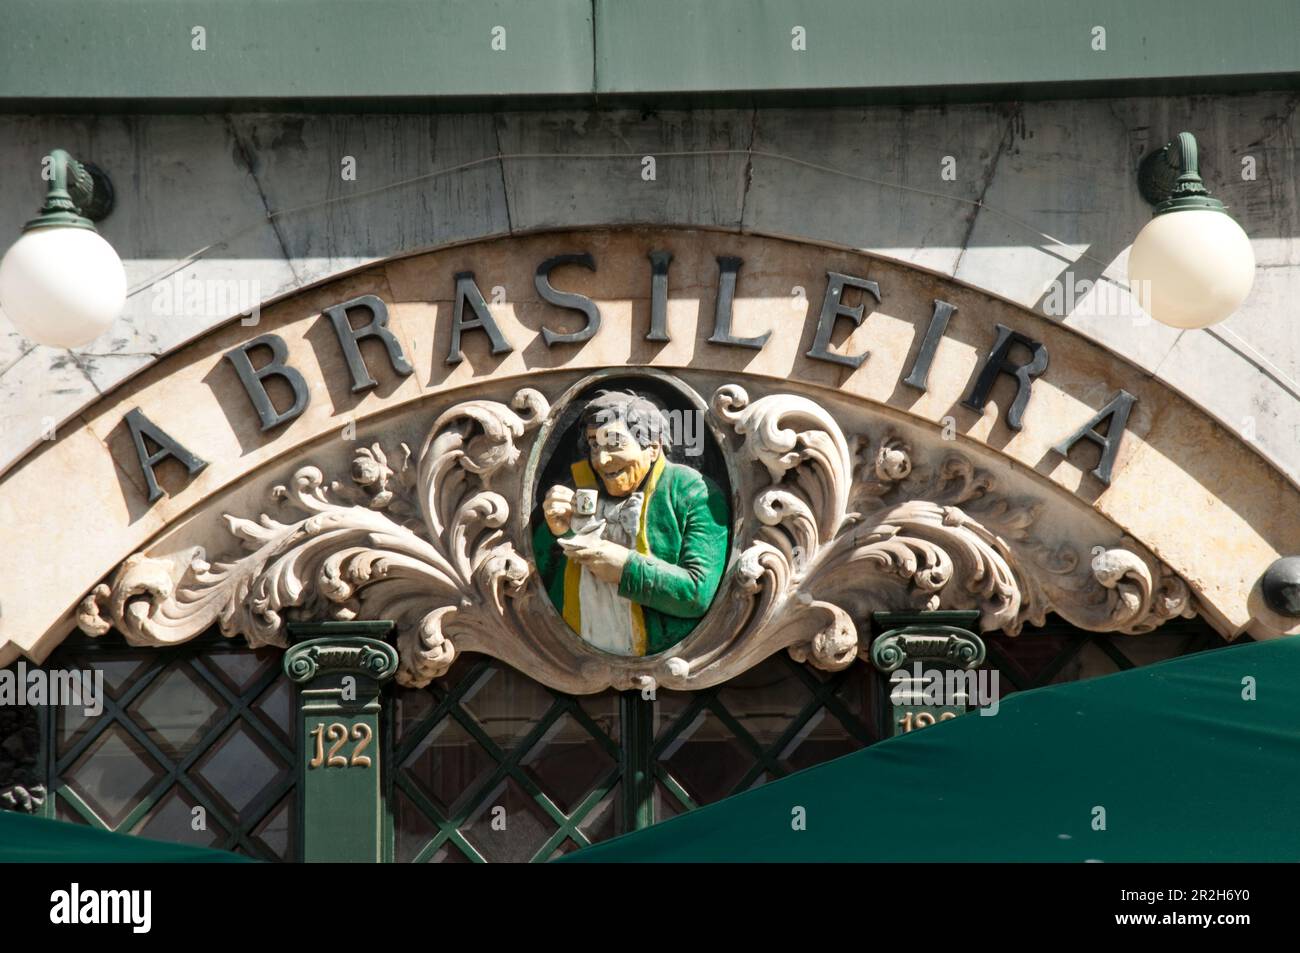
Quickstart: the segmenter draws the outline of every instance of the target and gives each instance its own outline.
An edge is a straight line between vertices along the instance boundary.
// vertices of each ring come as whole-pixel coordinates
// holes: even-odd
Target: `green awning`
[[[1209,651],[1109,676],[1015,694],[990,718],[973,714],[916,731],[651,827],[568,855],[558,862],[647,861],[894,861],[1298,861],[1300,853],[1300,638],[1286,638]],[[799,807],[806,815],[806,831],[792,829]]]
[[[164,862],[168,863],[195,862],[243,862],[249,859],[230,852],[157,841],[129,835],[99,830],[76,824],[0,810],[0,862],[69,863],[115,862]]]

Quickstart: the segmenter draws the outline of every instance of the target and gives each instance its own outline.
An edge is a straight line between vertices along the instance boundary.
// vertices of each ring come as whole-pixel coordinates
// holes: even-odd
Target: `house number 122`
[[[348,726],[342,723],[336,722],[327,726],[323,723],[316,725],[309,734],[315,738],[315,754],[308,764],[308,768],[331,767],[356,767],[367,768],[371,766],[371,757],[361,754],[371,741],[372,731],[369,725],[363,722],[352,725],[350,733]],[[349,737],[358,742],[349,758],[338,753]],[[324,746],[327,741],[331,743],[327,753]]]

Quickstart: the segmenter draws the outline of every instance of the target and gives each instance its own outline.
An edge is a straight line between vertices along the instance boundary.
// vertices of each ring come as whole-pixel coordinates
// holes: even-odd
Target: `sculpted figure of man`
[[[728,538],[728,504],[719,486],[693,468],[666,460],[672,442],[667,421],[653,402],[633,392],[601,392],[585,405],[578,423],[581,458],[571,466],[573,485],[557,484],[546,492],[533,540],[538,569],[551,599],[575,633],[596,648],[618,655],[643,656],[664,651],[683,639],[705,613],[719,585],[726,557]]]

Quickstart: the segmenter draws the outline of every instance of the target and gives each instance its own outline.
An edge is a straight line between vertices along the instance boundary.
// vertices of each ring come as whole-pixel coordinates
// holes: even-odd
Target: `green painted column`
[[[653,810],[654,780],[652,766],[652,753],[654,737],[653,714],[655,702],[642,696],[641,691],[625,691],[620,697],[623,739],[622,754],[623,759],[624,831],[637,830],[651,826],[655,821]]]
[[[898,736],[964,714],[973,700],[966,690],[966,679],[947,678],[949,673],[965,672],[978,667],[985,660],[985,646],[974,630],[979,618],[978,611],[937,611],[925,613],[873,613],[873,620],[882,633],[872,642],[870,654],[873,665],[890,679],[892,735]]]
[[[283,657],[284,672],[298,685],[300,850],[302,861],[375,862],[383,860],[384,816],[382,800],[381,685],[395,674],[399,663],[396,650],[381,638],[393,630],[393,622],[338,622],[288,625],[293,644]]]

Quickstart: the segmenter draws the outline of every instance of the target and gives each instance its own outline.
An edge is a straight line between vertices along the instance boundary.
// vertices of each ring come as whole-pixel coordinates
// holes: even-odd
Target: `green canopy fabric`
[[[996,716],[965,715],[897,738],[656,825],[567,855],[556,862],[963,861],[1298,861],[1300,851],[1300,638],[1285,638],[1209,651],[1109,676],[1019,693],[1005,700]],[[805,811],[806,831],[793,829],[798,807]]]
[[[168,863],[244,862],[250,859],[230,852],[151,840],[130,835],[99,830],[76,824],[0,810],[0,862],[67,863],[110,862],[164,862]]]

